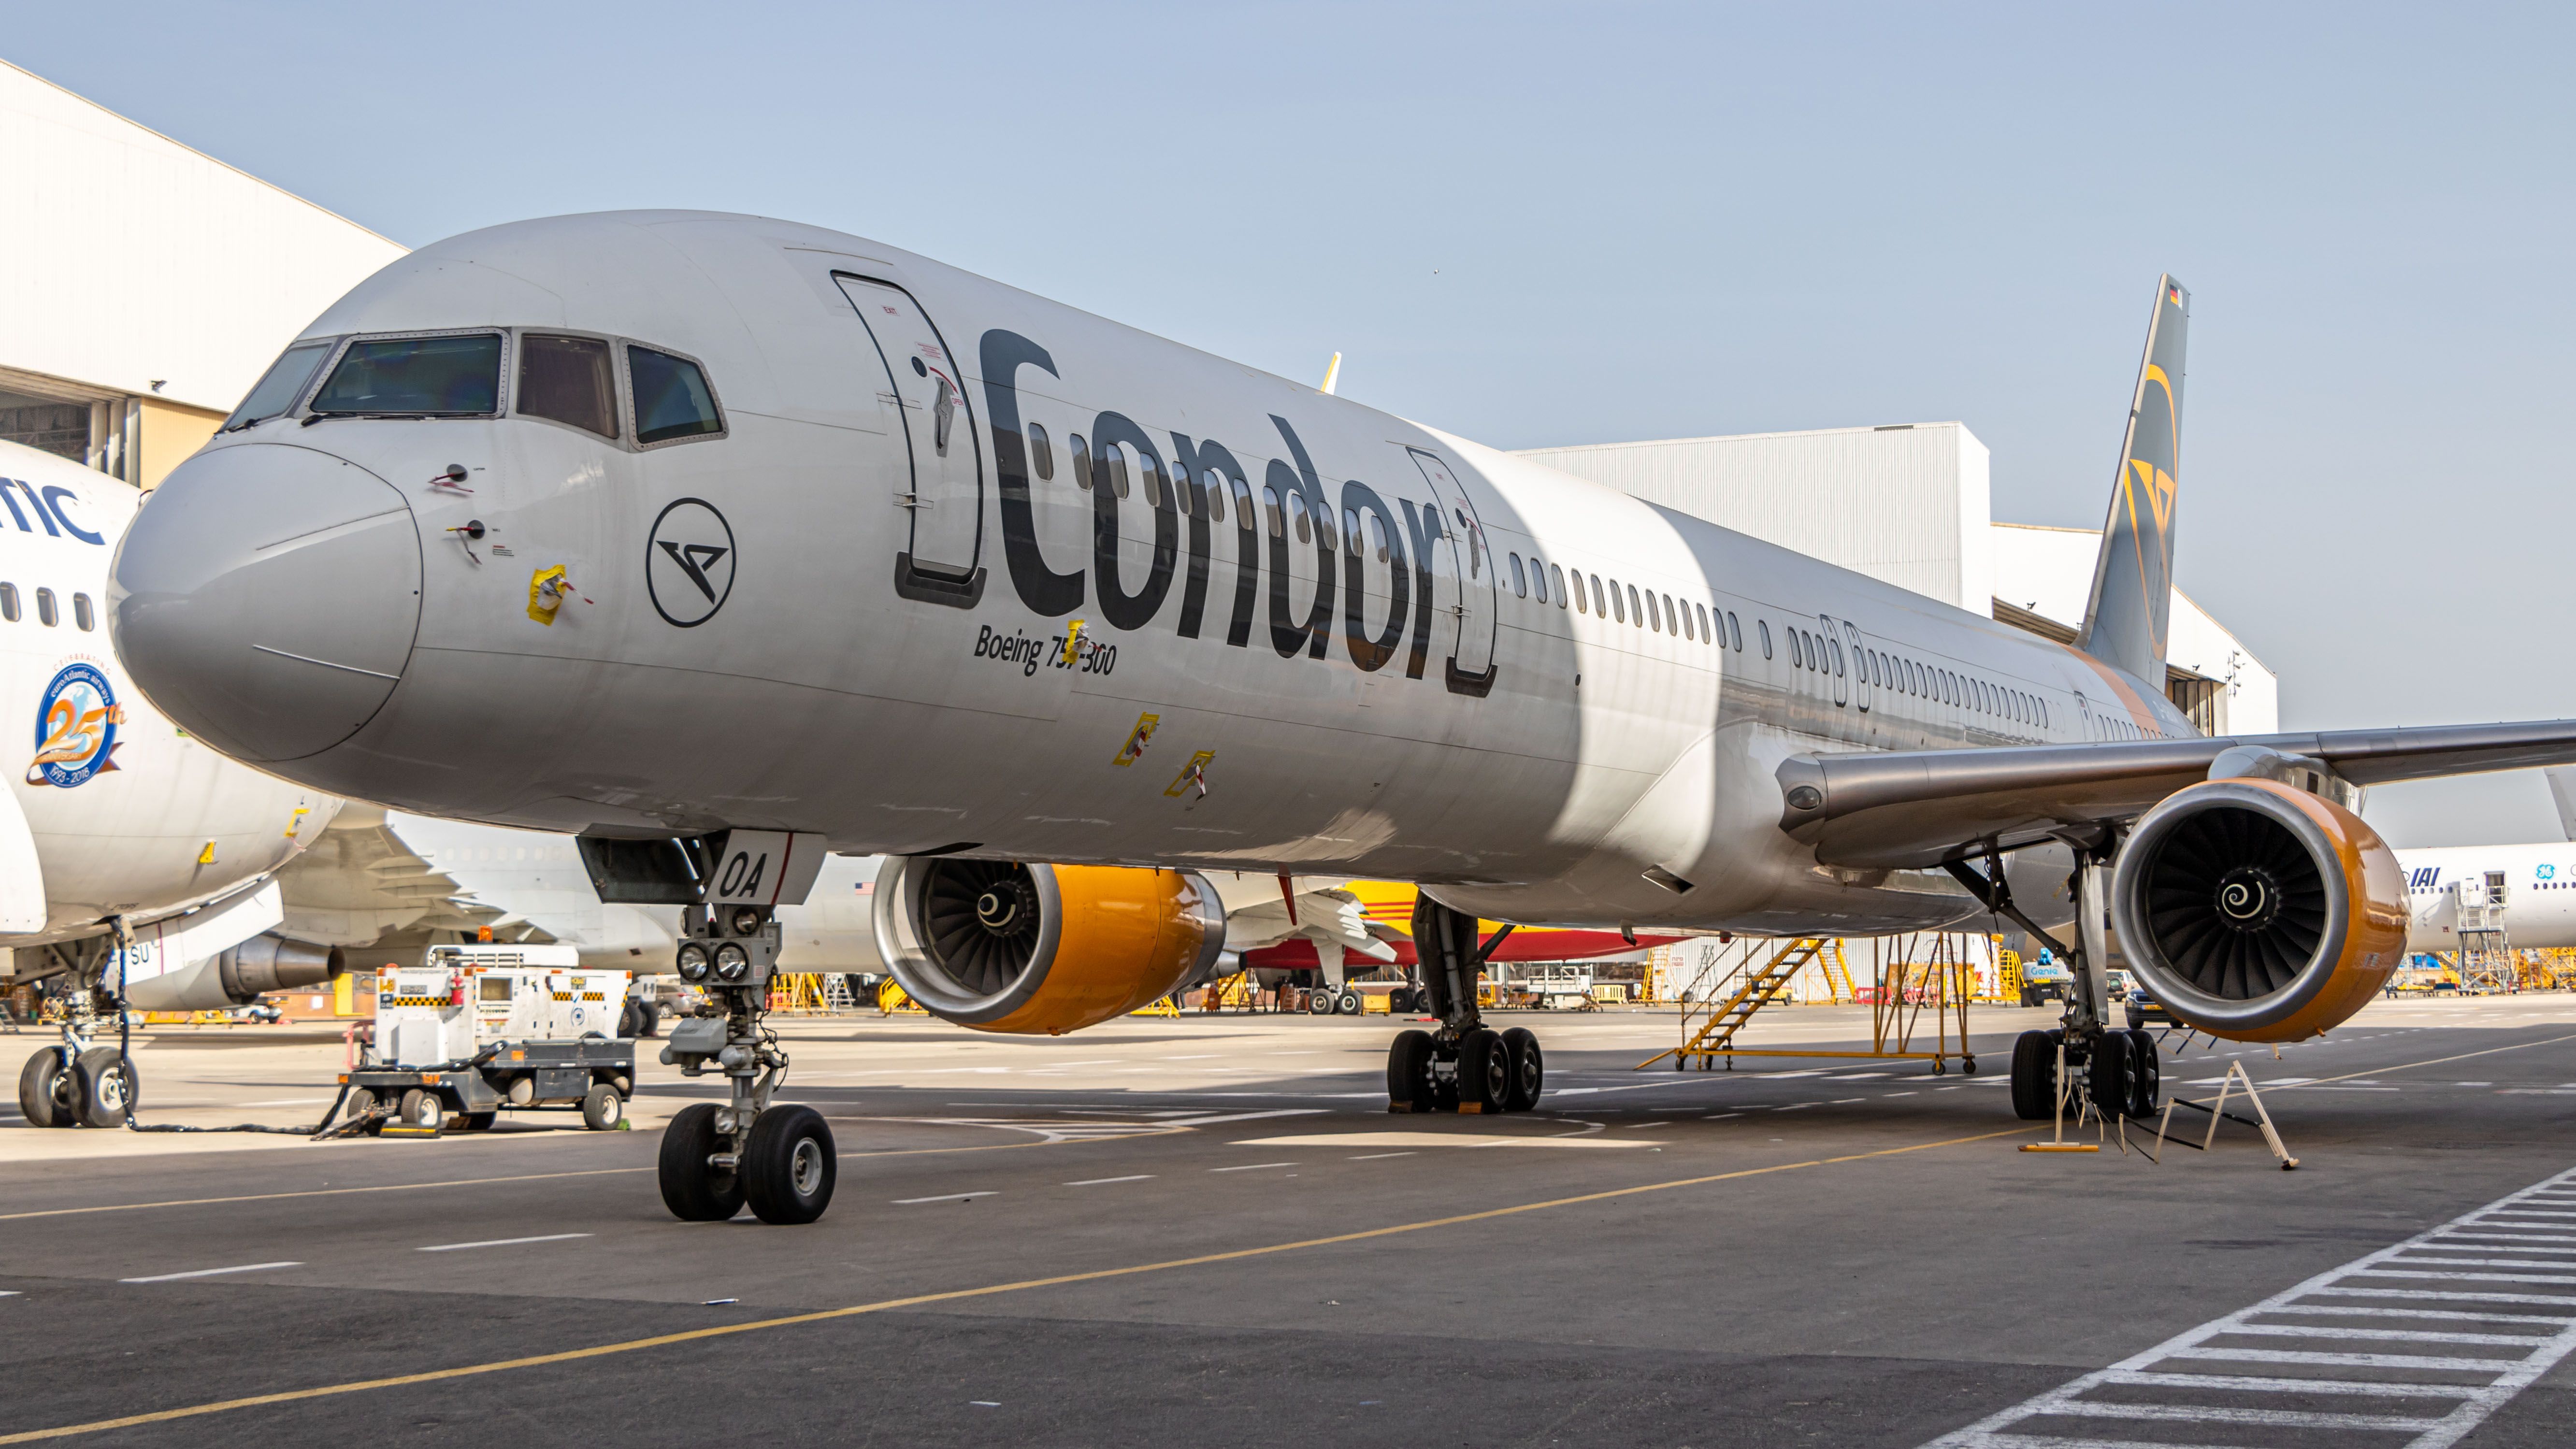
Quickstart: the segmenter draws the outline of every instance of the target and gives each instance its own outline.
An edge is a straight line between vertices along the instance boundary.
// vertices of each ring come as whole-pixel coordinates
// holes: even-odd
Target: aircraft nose
[[[114,645],[135,682],[174,721],[225,753],[250,761],[286,761],[318,753],[346,740],[386,702],[408,661],[420,616],[421,550],[415,521],[404,497],[372,472],[324,452],[281,444],[241,444],[201,454],[176,468],[137,514],[118,552],[109,592]]]

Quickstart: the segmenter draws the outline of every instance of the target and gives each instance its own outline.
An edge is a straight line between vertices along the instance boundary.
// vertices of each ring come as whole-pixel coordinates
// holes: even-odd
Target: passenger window
[[[1695,641],[1698,637],[1689,611],[1685,610],[1674,613],[1668,602],[1667,607],[1668,616],[1677,617],[1680,622],[1681,631],[1686,639]]]
[[[607,342],[589,338],[527,334],[521,338],[521,370],[515,404],[517,414],[562,422],[613,440],[618,436],[611,356]]]
[[[1797,629],[1792,628],[1787,630],[1792,667],[1805,668],[1805,661],[1801,634]]]
[[[1289,493],[1287,502],[1288,510],[1298,542],[1307,543],[1312,541],[1312,532],[1302,491]]]
[[[1078,433],[1069,433],[1068,438],[1070,458],[1074,471],[1074,480],[1078,488],[1087,491],[1094,487],[1094,461],[1083,436]]]
[[[59,622],[59,615],[55,595],[50,588],[39,588],[36,592],[37,611],[40,623],[48,627],[56,626]]]
[[[705,376],[696,363],[660,351],[630,344],[627,348],[629,375],[634,394],[637,442],[644,445],[721,433],[724,426]]]
[[[1555,595],[1560,609],[1567,607],[1566,589],[1561,566],[1550,564],[1549,569]]]
[[[1672,597],[1668,595],[1661,596],[1666,632],[1681,632],[1688,636],[1687,619],[1678,627],[1674,621],[1678,617]]]
[[[1530,562],[1531,582],[1536,599],[1543,604],[1549,600],[1547,566],[1533,556]]]
[[[1131,496],[1132,484],[1127,461],[1127,450],[1123,444],[1112,443],[1099,455],[1109,484],[1118,498],[1125,499]]]
[[[14,583],[0,582],[0,619],[10,623],[20,622],[22,616],[19,594]]]
[[[1025,426],[1032,468],[1039,481],[1051,481],[1054,476],[1054,463],[1049,435],[1042,423],[1030,422]]]
[[[95,622],[91,598],[85,593],[76,593],[73,597],[75,627],[83,631],[94,630]]]
[[[1608,591],[1612,612],[1617,622],[1627,622],[1627,601],[1623,601],[1621,586],[1614,577],[1609,582]]]
[[[1256,514],[1247,484],[1242,479],[1235,479],[1230,482],[1234,500],[1237,524],[1240,529],[1251,530],[1256,527]]]
[[[1204,473],[1202,483],[1206,514],[1212,521],[1222,523],[1226,518],[1226,479],[1212,468]]]
[[[1359,514],[1355,508],[1346,506],[1343,512],[1343,542],[1346,553],[1353,558],[1360,557],[1364,549]]]
[[[1508,555],[1515,595],[1526,599],[1528,592],[1521,559],[1515,551]]]
[[[1772,640],[1766,621],[1757,620],[1757,628],[1762,651],[1766,661],[1774,658]]]
[[[334,339],[324,339],[290,345],[226,421],[225,431],[245,427],[289,411],[334,345]]]
[[[1262,499],[1269,535],[1274,538],[1284,538],[1283,512],[1280,499],[1275,488],[1265,485],[1262,491]]]
[[[350,346],[310,404],[311,412],[322,415],[488,416],[496,412],[502,339],[496,333],[359,341]]]
[[[1743,652],[1744,648],[1743,637],[1741,633],[1739,616],[1730,611],[1725,614],[1729,641],[1736,652]]]
[[[1594,615],[1601,617],[1609,617],[1610,609],[1605,601],[1602,583],[1599,575],[1591,574],[1589,579]]]
[[[1644,616],[1640,610],[1640,603],[1636,588],[1630,584],[1625,591],[1630,623],[1642,627],[1644,623]]]

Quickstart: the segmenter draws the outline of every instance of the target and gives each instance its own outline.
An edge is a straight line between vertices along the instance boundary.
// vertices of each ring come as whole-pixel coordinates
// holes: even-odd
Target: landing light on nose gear
[[[1429,1012],[1441,1020],[1437,1031],[1406,1030],[1389,1046],[1388,1079],[1389,1112],[1448,1112],[1488,1114],[1532,1109],[1544,1089],[1544,1057],[1535,1035],[1523,1027],[1497,1032],[1483,1025],[1477,1004],[1476,982],[1479,966],[1514,928],[1508,925],[1479,947],[1475,919],[1422,896],[1417,899],[1412,926]]]

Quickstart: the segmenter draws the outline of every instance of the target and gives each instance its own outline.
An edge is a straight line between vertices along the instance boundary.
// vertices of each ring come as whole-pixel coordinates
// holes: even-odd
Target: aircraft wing
[[[2081,837],[2143,813],[2169,794],[2213,775],[2242,773],[2220,762],[2230,750],[2270,751],[2318,762],[2354,786],[2576,763],[2576,721],[2558,721],[1998,748],[1801,755],[1784,761],[1776,773],[1783,792],[1782,830],[1814,849],[1820,863],[1858,868],[1919,868],[2056,837]]]
[[[477,900],[451,877],[435,869],[390,828],[381,809],[353,804],[345,807],[315,843],[277,872],[284,908],[283,933],[295,939],[334,945],[369,945],[391,933],[436,930],[466,930],[491,924],[504,939],[544,942],[554,938],[526,923],[510,924],[507,912]]]

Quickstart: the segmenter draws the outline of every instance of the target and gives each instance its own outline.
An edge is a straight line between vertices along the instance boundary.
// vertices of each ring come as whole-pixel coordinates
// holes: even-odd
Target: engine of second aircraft
[[[1056,865],[952,858],[887,857],[875,886],[874,926],[883,958],[912,1000],[943,1019],[980,1030],[1017,1034],[1061,1034],[1133,1011],[1204,975],[1224,948],[1225,914],[1214,888],[1194,872],[1167,869]]]
[[[261,934],[203,960],[161,975],[128,982],[124,994],[129,1008],[145,1011],[187,1011],[220,1010],[251,1004],[267,993],[322,985],[347,971],[346,957],[340,948],[290,940],[274,934]]]
[[[2349,1018],[2379,992],[2403,958],[2408,918],[2403,878],[2391,848],[2355,814],[2328,799],[2267,779],[2231,779],[2198,784],[2176,793],[2141,818],[2119,859],[2111,887],[2111,912],[2127,962],[2153,996],[2180,1021],[2214,1035],[2240,1041],[2281,1042],[2313,1037]]]

